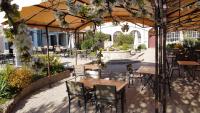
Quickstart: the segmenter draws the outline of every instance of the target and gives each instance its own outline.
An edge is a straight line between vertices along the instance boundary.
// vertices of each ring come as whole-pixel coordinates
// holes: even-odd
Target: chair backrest
[[[41,47],[37,47],[37,51],[41,52],[42,50],[42,48]]]
[[[84,95],[84,87],[83,83],[71,81],[66,81],[66,84],[68,95],[75,95],[80,96]]]
[[[56,52],[60,52],[61,51],[60,47],[56,47],[55,50]]]
[[[116,86],[106,85],[97,85],[93,86],[95,87],[95,96],[98,102],[99,101],[103,101],[112,102],[116,100]]]
[[[74,65],[74,73],[77,75],[85,75],[85,73],[84,66],[82,65]]]
[[[130,64],[126,65],[126,67],[127,71],[131,74],[133,74],[133,69],[132,64]]]

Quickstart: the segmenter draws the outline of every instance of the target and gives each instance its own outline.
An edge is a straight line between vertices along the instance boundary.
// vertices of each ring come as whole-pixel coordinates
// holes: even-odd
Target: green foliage
[[[66,15],[67,14],[61,11],[55,11],[54,14],[55,17],[59,23],[59,24],[62,28],[66,28],[70,25],[69,24],[65,19]]]
[[[81,44],[81,49],[91,49],[91,48],[93,45],[93,39],[88,39],[84,40]]]
[[[183,47],[184,46],[180,43],[170,43],[172,44],[167,44],[166,48],[169,50],[175,48],[177,48],[182,49]]]
[[[94,23],[99,25],[103,20],[105,14],[109,14],[112,17],[112,13],[113,7],[117,6],[121,6],[131,13],[132,14],[138,13],[138,15],[143,16],[148,14],[147,8],[146,10],[144,7],[144,0],[140,0],[124,1],[123,2],[119,0],[106,0],[108,1],[100,0],[92,0],[90,4],[88,5],[89,4],[76,3],[72,0],[67,0],[66,4],[67,4],[69,12],[73,14],[74,15],[80,15],[87,19],[88,20],[92,21]],[[141,9],[140,10],[136,12],[134,11],[132,11],[132,6],[137,6]],[[114,22],[115,21],[116,22],[117,21],[116,18],[112,18]]]
[[[21,67],[23,68],[17,68],[9,77],[8,82],[11,87],[15,88],[19,91],[26,87],[30,84],[31,84],[32,81],[32,77],[33,73],[32,69],[25,67]]]
[[[8,79],[10,75],[14,72],[14,67],[9,65],[5,65],[7,66],[0,72],[0,99],[1,97],[6,98],[10,98],[12,96],[12,92],[10,92],[10,88],[8,83]]]
[[[14,37],[11,31],[11,29],[3,29],[5,36],[8,40],[9,41],[13,41],[14,39]]]
[[[28,34],[29,32],[27,26],[23,23],[21,23],[18,28],[18,33],[15,38],[14,43],[17,50],[17,54],[18,52],[17,56],[24,65],[27,65],[31,60],[31,54],[29,53],[32,48],[32,43],[30,35]]]
[[[124,44],[133,44],[134,42],[133,43],[134,39],[133,35],[129,34],[127,34],[119,33],[119,36],[118,34],[114,40],[114,45],[120,46]]]
[[[119,49],[122,50],[127,50],[132,48],[132,44],[134,43],[134,36],[130,34],[126,34],[120,33],[114,38],[114,47]]]
[[[0,9],[0,13],[1,11],[5,12],[5,16],[4,18],[8,19],[8,24],[11,28],[11,32],[14,34],[18,34],[17,33],[18,28],[17,30],[17,25],[16,23],[18,19],[19,21],[20,14],[18,10],[18,8],[19,8],[17,4],[12,4],[10,3],[14,0],[1,0]]]
[[[196,46],[197,39],[193,38],[184,38],[183,43],[183,47],[188,48],[195,48],[195,44]]]
[[[5,98],[1,98],[0,96],[0,105],[4,104],[7,100],[8,101],[9,100]],[[1,111],[1,107],[0,109],[0,113],[4,113],[3,112],[3,109],[2,112]]]
[[[40,54],[42,55],[39,55],[35,56],[36,61],[35,59],[33,66],[35,69],[36,70],[37,70],[42,73],[43,76],[43,72],[47,72],[48,60],[48,56],[46,55]],[[56,74],[54,73],[60,72],[64,70],[64,66],[60,63],[60,59],[54,55],[50,55],[49,57],[50,69],[51,74]]]
[[[105,34],[101,32],[96,32],[95,35],[92,31],[88,31],[87,33],[86,31],[86,40],[84,40],[81,44],[81,49],[91,49],[93,46],[93,48],[98,45],[98,41],[101,40],[102,42],[108,39],[109,39],[109,35]]]
[[[195,45],[195,49],[200,49],[200,40],[197,40]]]
[[[97,63],[101,68],[105,67],[105,65],[103,61],[102,60],[103,55],[102,52],[103,49],[99,49],[98,53],[97,54]]]
[[[124,44],[120,46],[117,47],[121,50],[128,50],[132,48],[132,45],[130,44],[125,44],[127,43]]]
[[[169,50],[174,48],[175,47],[175,43],[169,43],[171,44],[167,44],[166,46],[167,50],[168,48]]]
[[[145,44],[142,44],[138,45],[137,49],[139,50],[146,49],[147,49],[146,45]]]

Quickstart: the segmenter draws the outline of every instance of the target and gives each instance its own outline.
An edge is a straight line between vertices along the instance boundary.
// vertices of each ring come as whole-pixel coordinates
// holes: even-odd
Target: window
[[[9,45],[8,42],[5,42],[5,50],[8,50],[9,49]]]
[[[167,42],[176,42],[180,40],[180,32],[178,31],[176,32],[171,32],[167,33]]]
[[[42,34],[42,30],[37,30],[37,40],[38,46],[43,46]]]
[[[190,30],[188,32],[187,30],[185,35],[186,37],[195,38],[200,38],[200,35],[199,37],[200,33],[198,31],[194,31]]]

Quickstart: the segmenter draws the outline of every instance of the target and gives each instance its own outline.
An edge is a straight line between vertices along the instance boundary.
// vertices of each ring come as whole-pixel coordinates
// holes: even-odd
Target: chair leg
[[[96,113],[97,113],[99,108],[97,102],[96,103]]]
[[[169,78],[168,76],[167,83],[168,81],[168,86],[169,96],[171,96],[171,87]]]
[[[131,83],[130,80],[130,76],[128,79],[129,83],[128,84],[128,88],[129,88]]]
[[[86,113],[86,107],[87,105],[86,98],[84,98],[84,107],[85,113]]]
[[[170,69],[170,79],[172,79],[173,71],[173,69]]]
[[[117,101],[115,104],[116,113],[118,113],[117,105]]]
[[[70,109],[71,103],[70,97],[69,99],[69,113],[70,113]]]

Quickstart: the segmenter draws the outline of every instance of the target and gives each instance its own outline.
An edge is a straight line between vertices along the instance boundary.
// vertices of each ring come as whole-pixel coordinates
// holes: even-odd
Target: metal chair
[[[133,85],[134,78],[134,74],[135,74],[137,69],[133,69],[132,64],[128,64],[126,67],[127,69],[127,73],[126,73],[128,77],[128,86],[129,88],[132,83]]]
[[[74,70],[73,74],[75,77],[80,76],[85,76],[85,72],[84,67],[83,65],[75,65],[73,66]]]
[[[85,113],[86,113],[87,110],[86,109],[87,103],[89,99],[90,99],[89,94],[84,87],[83,83],[76,82],[70,81],[66,81],[66,85],[68,94],[69,110],[69,113],[70,113],[71,101],[76,98],[80,99],[78,101],[78,105],[81,106],[80,104],[80,100],[83,100],[84,102],[84,109]]]
[[[55,49],[55,53],[58,54],[62,53],[61,52],[61,51],[60,47],[56,47]]]
[[[117,110],[117,105],[120,98],[118,98],[116,88],[116,86],[104,85],[96,85],[94,86],[95,92],[96,107],[96,111],[97,113],[100,109],[100,112],[102,113],[103,107],[108,106],[114,107],[112,106],[114,106],[116,110],[116,113],[117,113],[118,109]]]

